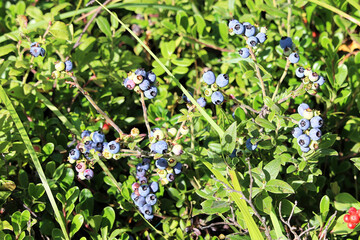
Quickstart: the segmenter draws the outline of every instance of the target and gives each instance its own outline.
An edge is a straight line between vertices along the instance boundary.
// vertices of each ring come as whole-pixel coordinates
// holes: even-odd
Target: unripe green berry
[[[56,79],[60,78],[61,74],[59,71],[56,70],[52,72],[52,78]]]
[[[153,136],[156,140],[160,140],[164,139],[165,135],[164,137],[164,134],[162,130],[158,129],[159,130],[154,131]]]
[[[218,85],[215,83],[211,85],[211,90],[213,91],[217,91],[218,89]]]
[[[65,65],[64,62],[57,62],[59,63],[55,64],[55,69],[60,72],[64,70],[65,69]]]
[[[178,144],[177,143],[174,147],[173,145],[172,152],[176,155],[181,155],[183,153],[183,149],[182,145]]]
[[[180,129],[180,133],[183,135],[185,135],[189,133],[189,128],[188,127],[184,125],[184,127],[183,125]]]
[[[177,132],[176,128],[172,128],[168,129],[168,135],[171,137],[175,137],[177,133]]]
[[[304,118],[309,120],[314,116],[313,111],[309,108],[307,109],[303,112],[303,116]]]
[[[204,93],[206,97],[210,97],[211,96],[213,92],[212,89],[208,88],[204,91]]]

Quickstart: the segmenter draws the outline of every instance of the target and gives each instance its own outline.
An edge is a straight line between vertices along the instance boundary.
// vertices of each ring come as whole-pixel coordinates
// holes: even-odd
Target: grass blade
[[[30,155],[34,165],[40,178],[53,209],[55,214],[56,219],[60,226],[64,236],[68,240],[69,238],[68,233],[67,233],[64,220],[61,215],[59,210],[57,206],[53,195],[46,179],[46,177],[42,168],[39,160],[34,149],[27,133],[15,109],[2,86],[0,84],[0,96],[2,101],[6,107],[10,114],[16,126]]]
[[[335,7],[328,4],[322,1],[314,0],[308,0],[308,1],[323,7],[339,15],[360,26],[360,21],[351,16]]]
[[[175,77],[170,71],[157,57],[141,39],[137,37],[137,35],[130,29],[114,14],[106,7],[97,0],[96,1],[96,2],[112,15],[141,45],[154,59],[165,71],[171,78],[182,91],[190,100],[197,108],[202,115],[218,133],[221,138],[224,134],[224,132],[215,122],[196,101],[183,86]]]
[[[232,201],[234,201],[240,210],[244,217],[246,225],[248,228],[251,239],[254,239],[259,240],[264,239],[258,227],[249,212],[247,204],[245,200],[241,199],[243,197],[238,193],[234,192],[230,192],[229,194]],[[214,175],[217,179],[221,181],[230,186],[231,186],[227,180],[218,170],[214,169],[210,163],[205,160],[201,160],[205,165]],[[230,171],[230,173],[234,178],[233,179],[233,185],[235,190],[241,190],[240,186],[234,171]],[[232,172],[235,174],[231,174]]]

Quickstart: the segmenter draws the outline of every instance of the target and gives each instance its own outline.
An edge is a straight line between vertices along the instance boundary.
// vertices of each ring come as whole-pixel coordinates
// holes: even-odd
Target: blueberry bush
[[[360,4],[353,0],[320,1],[316,0],[174,1],[91,0],[79,1],[23,1],[3,0],[0,6],[0,239],[176,239],[358,239],[360,211],[359,193],[360,145],[360,52]]]

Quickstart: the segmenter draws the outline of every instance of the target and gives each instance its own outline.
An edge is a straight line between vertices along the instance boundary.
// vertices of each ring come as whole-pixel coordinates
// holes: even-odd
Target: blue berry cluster
[[[222,88],[227,86],[229,82],[229,78],[228,74],[219,74],[216,78],[214,73],[213,72],[209,70],[209,71],[205,72],[202,77],[203,81],[207,84],[207,88],[205,89],[204,93],[206,97],[211,97],[212,104],[219,105],[224,101],[224,97],[219,88]],[[206,101],[205,98],[201,98],[201,100],[199,99],[197,100],[200,106],[202,106],[202,107],[206,105]]]
[[[120,144],[116,141],[106,142],[105,135],[97,131],[91,132],[86,130],[81,133],[81,142],[77,144],[76,148],[72,149],[69,153],[68,160],[71,164],[76,163],[75,169],[78,173],[78,177],[82,180],[86,179],[90,180],[94,175],[92,168],[93,168],[93,154],[98,154],[98,156],[102,156],[107,159],[115,158],[116,160],[120,158],[119,150],[120,152]]]
[[[152,71],[146,72],[144,69],[140,68],[134,72],[130,72],[128,73],[128,77],[124,79],[123,84],[127,89],[132,90],[133,90],[138,93],[143,92],[145,97],[149,99],[152,99],[157,96],[158,90],[156,86],[155,85],[156,80],[156,76]]]
[[[299,121],[298,127],[296,127],[292,130],[292,134],[297,140],[297,142],[301,149],[301,151],[305,153],[310,151],[310,148],[314,150],[318,149],[318,144],[321,138],[322,134],[320,129],[323,125],[323,119],[319,115],[319,111],[313,111],[307,104],[303,103],[298,106],[297,112],[304,118]]]
[[[73,64],[70,60],[66,60],[65,62],[60,61],[55,63],[55,69],[52,73],[52,77],[55,79],[56,78],[60,78],[62,73],[69,73],[73,68]]]
[[[300,57],[298,53],[296,51],[296,47],[294,43],[293,43],[291,38],[289,37],[282,37],[280,41],[280,47],[283,49],[285,57],[286,56],[288,56],[290,62],[294,64],[298,63],[300,59]]]
[[[301,79],[304,84],[306,90],[309,91],[314,91],[315,94],[317,90],[317,89],[325,83],[325,78],[317,73],[316,72],[312,72],[311,68],[308,68],[306,69],[302,67],[298,67],[295,72],[297,77]]]
[[[37,57],[40,55],[40,56],[44,57],[46,52],[44,48],[41,47],[39,43],[35,42],[33,42],[32,44],[31,42],[30,49],[30,54],[31,52],[32,56]]]
[[[241,23],[238,20],[234,19],[230,21],[228,25],[229,29],[229,33],[232,35],[236,34],[237,35],[243,35],[247,38],[246,42],[248,46],[253,47],[254,47],[258,44],[263,43],[267,40],[266,29],[267,28],[261,28],[259,32],[256,34],[256,27],[247,22]],[[239,53],[242,58],[247,58],[250,56],[250,52],[248,48],[244,47],[239,50]]]
[[[155,193],[159,190],[159,186],[157,182],[148,183],[148,177],[145,175],[150,168],[150,159],[144,158],[141,163],[137,164],[136,169],[136,178],[138,181],[132,184],[132,188],[133,192],[131,195],[131,197],[137,207],[147,220],[152,220],[154,216],[153,214],[153,210],[152,206],[156,204],[157,200]]]

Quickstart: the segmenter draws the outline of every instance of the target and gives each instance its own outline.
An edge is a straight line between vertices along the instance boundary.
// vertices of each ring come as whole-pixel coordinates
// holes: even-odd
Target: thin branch
[[[279,100],[277,103],[280,104],[283,102],[285,102],[288,98],[292,97],[294,98],[299,95],[295,94],[296,93],[303,88],[304,84],[302,82],[301,85],[294,91],[293,91],[288,95],[284,98]]]
[[[249,46],[249,51],[253,60],[255,64],[256,73],[259,80],[260,80],[261,86],[263,97],[264,99],[266,96],[265,87],[264,82],[261,75],[260,68],[258,67],[256,57],[253,51],[252,47]]]
[[[285,68],[283,73],[277,85],[274,93],[272,97],[272,101],[274,101],[277,94],[280,86],[283,81],[285,78],[287,74],[288,69],[291,63],[288,57],[287,60]]]
[[[261,112],[259,111],[258,111],[243,103],[234,96],[232,95],[228,95],[224,90],[220,89],[221,92],[230,99],[233,100],[243,109],[245,113],[247,113],[246,109],[256,114],[258,114]]]
[[[236,52],[236,50],[231,49],[223,48],[213,45],[206,43],[203,42],[197,39],[190,36],[184,35],[179,33],[179,35],[185,38],[191,39],[191,40],[195,41],[195,42],[210,48],[223,52]]]
[[[335,211],[335,212],[330,218],[323,231],[322,232],[320,238],[319,236],[319,240],[321,240],[323,238],[325,240],[326,238],[327,233],[328,229],[329,228],[331,224],[333,219],[336,217],[337,211]]]
[[[102,8],[101,6],[97,8],[93,16],[92,17],[85,26],[82,32],[79,36],[76,42],[73,47],[73,49],[75,49],[81,44],[80,41],[82,37],[87,30],[91,24],[95,19],[100,12],[101,12]],[[107,0],[102,4],[105,6],[113,0]]]
[[[298,237],[297,233],[293,230],[297,228],[291,226],[290,221],[293,215],[295,208],[297,205],[297,201],[295,201],[295,202],[289,217],[287,221],[286,222],[282,216],[281,209],[282,203],[280,200],[279,207],[279,215],[282,222],[287,226],[294,236],[296,240],[299,240],[299,235]]]
[[[140,90],[141,99],[140,99],[143,111],[143,115],[145,123],[148,133],[148,137],[150,138],[151,130],[150,125],[148,120],[147,111],[146,104],[145,106],[144,93],[141,91]]]
[[[119,133],[120,137],[124,134],[122,130],[113,122],[111,118],[109,118],[105,112],[101,110],[98,106],[90,96],[79,84],[76,77],[74,76],[70,77],[72,78],[74,82],[73,83],[79,90],[87,99],[90,103],[95,109],[98,113],[102,115],[111,126]]]

